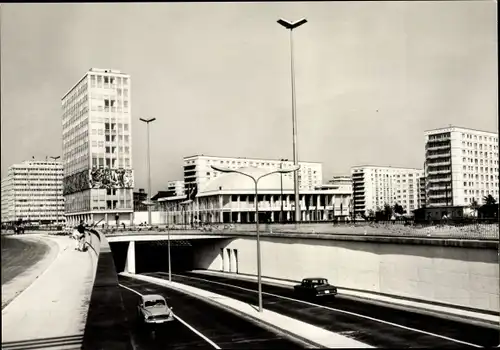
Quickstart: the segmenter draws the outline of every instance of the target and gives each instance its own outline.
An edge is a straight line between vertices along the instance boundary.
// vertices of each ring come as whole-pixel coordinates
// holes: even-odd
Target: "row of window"
[[[463,170],[466,171],[485,172],[491,172],[489,173],[497,172],[498,170],[498,168],[487,167],[469,166],[463,166]]]
[[[71,91],[66,95],[62,101],[63,106],[67,104],[70,104],[74,102],[80,97],[85,94],[87,94],[88,88],[88,83],[85,78],[84,80],[74,87],[72,91]]]
[[[122,77],[94,75],[90,75],[90,83],[91,87],[104,88],[113,88],[117,86],[128,86],[130,80],[126,77]]]
[[[477,135],[473,135],[464,133],[462,133],[462,139],[471,139],[487,142],[492,142],[497,143],[498,141],[497,137]]]
[[[131,166],[131,162],[130,158],[126,157],[127,158],[119,158],[118,161],[116,159],[104,158],[103,157],[95,158],[93,156],[92,161],[92,167],[103,167],[105,166],[109,168],[121,168],[125,167],[126,168],[130,168]]]

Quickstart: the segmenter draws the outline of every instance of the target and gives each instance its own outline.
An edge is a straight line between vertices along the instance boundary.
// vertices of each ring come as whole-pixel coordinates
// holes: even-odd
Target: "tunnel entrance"
[[[135,265],[136,273],[155,272],[159,271],[168,272],[168,241],[153,241],[141,242],[135,241]],[[171,240],[170,244],[172,272],[181,272],[193,269],[193,248],[190,242],[185,240]],[[118,273],[124,271],[126,263],[129,242],[115,242],[110,244],[116,268]]]

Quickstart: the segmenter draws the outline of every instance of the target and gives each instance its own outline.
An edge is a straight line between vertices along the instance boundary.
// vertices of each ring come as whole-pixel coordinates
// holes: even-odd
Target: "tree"
[[[393,211],[394,209],[394,213],[401,215],[404,214],[404,208],[399,204],[397,202],[394,206]]]
[[[493,205],[497,203],[496,199],[490,194],[488,195],[483,197],[483,201],[485,205]]]
[[[477,214],[477,210],[478,210],[480,206],[479,205],[475,198],[473,198],[472,203],[471,201],[470,207],[474,212],[475,213]]]
[[[384,217],[387,219],[385,220],[390,220],[392,216],[393,212],[393,211],[392,207],[388,204],[385,204],[384,207],[384,211],[383,209]]]

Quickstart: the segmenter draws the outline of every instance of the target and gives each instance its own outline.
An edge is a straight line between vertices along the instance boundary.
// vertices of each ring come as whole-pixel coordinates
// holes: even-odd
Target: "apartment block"
[[[65,211],[69,223],[73,225],[82,220],[89,222],[100,222],[112,224],[131,222],[133,213],[133,190],[134,182],[132,156],[131,110],[131,85],[130,76],[117,70],[92,68],[62,97],[63,151]]]
[[[235,158],[199,155],[184,157],[184,184],[187,191],[194,187],[201,188],[210,180],[220,175],[220,172],[216,171],[211,168],[212,165],[226,168],[235,169],[245,167],[259,167],[271,169],[277,169],[281,168],[285,169],[293,167],[293,162],[268,159]],[[299,162],[300,167],[299,172],[299,190],[314,190],[315,187],[322,184],[322,164],[314,162]],[[283,174],[283,178],[288,178],[293,180],[293,172],[287,174]]]
[[[13,165],[8,168],[7,174],[1,183],[1,213],[2,223],[11,223],[20,219],[36,223],[44,224],[64,221],[63,175],[63,167],[61,162],[51,161],[40,161],[32,160]]]
[[[409,213],[418,208],[419,202],[419,180],[423,175],[424,171],[422,169],[410,168],[404,168],[381,166],[371,166],[367,165],[352,167],[351,173],[353,184],[353,196],[355,215],[361,215],[362,214],[367,215],[370,210],[375,211],[383,208],[385,204],[393,206],[397,203],[402,206],[405,211]]]
[[[498,202],[499,194],[498,164],[499,160],[498,145],[498,134],[491,132],[483,131],[453,126],[425,131],[425,168],[427,199],[427,205],[433,207],[450,205],[457,206],[468,206],[475,201],[482,205],[484,196],[492,195]]]

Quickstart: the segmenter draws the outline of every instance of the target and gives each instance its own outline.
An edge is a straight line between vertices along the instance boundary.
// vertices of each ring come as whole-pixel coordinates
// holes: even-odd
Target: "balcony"
[[[450,166],[451,164],[451,160],[444,160],[446,161],[441,160],[437,162],[428,163],[428,166]]]
[[[434,159],[448,157],[448,158],[451,157],[451,152],[444,152],[446,153],[431,154],[427,154],[426,152],[426,158],[429,159]]]
[[[451,177],[440,177],[442,178],[429,179],[431,178],[427,179],[427,182],[431,183],[435,183],[450,182],[452,180]]]
[[[429,170],[428,173],[428,175],[443,175],[450,174],[451,172],[451,170]]]

